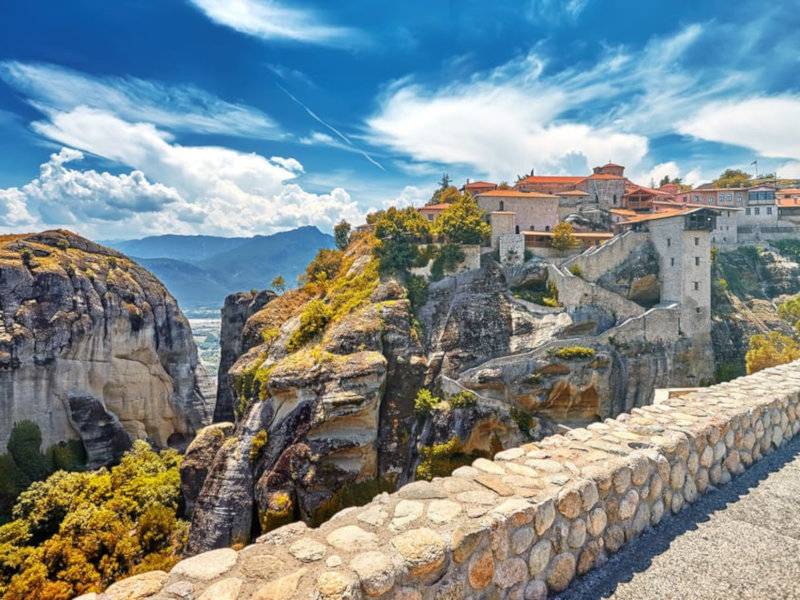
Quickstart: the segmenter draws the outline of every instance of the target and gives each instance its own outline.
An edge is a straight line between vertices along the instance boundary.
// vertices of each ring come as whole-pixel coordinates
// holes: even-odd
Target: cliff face
[[[378,493],[415,479],[447,474],[456,466],[559,430],[559,424],[584,424],[651,401],[654,387],[697,385],[711,376],[710,339],[684,339],[671,343],[625,343],[597,333],[608,328],[602,307],[582,307],[580,315],[527,302],[514,290],[545,285],[548,274],[546,265],[531,260],[524,267],[505,269],[488,259],[485,267],[431,284],[426,303],[414,314],[404,286],[392,278],[379,278],[367,234],[345,251],[336,275],[279,296],[250,317],[243,328],[243,352],[229,371],[236,427],[229,437],[209,436],[192,444],[197,456],[215,455],[194,507],[189,546],[190,553],[242,542],[294,519],[316,524],[344,507],[365,502]],[[427,387],[434,395],[428,406],[414,405],[419,390]]]
[[[788,241],[760,247],[748,246],[717,254],[712,272],[712,336],[718,376],[725,379],[745,373],[745,357],[750,336],[776,331],[789,335],[793,334],[792,325],[780,318],[777,312],[777,305],[787,296],[800,293],[800,269],[794,243]]]
[[[258,343],[259,340],[245,339],[244,330],[245,324],[250,317],[260,310],[270,301],[275,298],[275,294],[270,291],[250,292],[230,294],[225,299],[221,314],[220,343],[220,361],[218,375],[217,399],[214,411],[214,422],[233,421],[235,401],[232,384],[228,372],[242,353]]]
[[[146,439],[159,446],[185,446],[192,438],[195,430],[210,421],[213,399],[204,399],[197,388],[198,358],[189,326],[173,298],[152,275],[116,251],[105,248],[69,232],[58,230],[29,235],[13,235],[0,237],[0,448],[5,446],[13,423],[28,419],[40,426],[44,446],[68,439],[82,439],[92,467],[114,460],[135,439]]]

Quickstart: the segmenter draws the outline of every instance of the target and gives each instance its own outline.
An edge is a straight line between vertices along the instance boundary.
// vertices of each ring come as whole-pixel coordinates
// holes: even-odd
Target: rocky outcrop
[[[391,490],[411,480],[445,475],[458,466],[571,426],[590,423],[651,402],[655,387],[697,385],[712,372],[709,338],[632,342],[625,336],[615,340],[619,320],[597,301],[570,308],[541,306],[523,298],[536,296],[515,291],[547,288],[549,266],[535,259],[519,267],[504,268],[488,257],[483,267],[430,284],[427,302],[413,315],[404,285],[392,278],[379,278],[369,245],[354,244],[345,252],[339,274],[274,299],[247,320],[241,336],[254,341],[230,369],[231,397],[236,397],[236,430],[218,449],[195,505],[190,536],[191,553],[240,543],[295,519],[316,525],[347,506],[362,504],[383,490]],[[431,391],[430,405],[415,407],[415,398],[422,387]],[[620,304],[635,306],[637,316],[646,311],[620,295]],[[597,298],[616,294],[595,285]]]
[[[274,292],[268,290],[256,291],[234,293],[226,297],[221,313],[220,342],[220,361],[218,375],[217,400],[214,411],[214,422],[233,421],[235,399],[232,386],[228,372],[244,351],[247,351],[258,342],[244,338],[244,325],[250,317],[260,310],[275,297]]]
[[[627,259],[597,279],[596,283],[600,286],[640,305],[649,307],[658,303],[660,299],[659,259],[653,243],[648,241],[631,252]]]
[[[781,243],[770,246],[744,246],[732,251],[718,253],[713,265],[712,276],[712,338],[718,378],[728,379],[745,373],[745,357],[750,336],[776,331],[791,336],[794,332],[792,325],[778,315],[777,306],[786,296],[800,293],[800,267],[793,256],[781,250]]]
[[[29,235],[9,235],[0,240],[0,447],[4,447],[14,422],[32,420],[41,429],[44,447],[68,439],[82,439],[93,466],[114,460],[132,439],[146,439],[159,447],[183,447],[193,438],[194,431],[210,421],[212,405],[197,389],[198,360],[189,325],[171,295],[151,274],[121,254],[66,231],[58,230]]]
[[[187,449],[182,459],[180,472],[181,478],[181,493],[184,504],[184,513],[187,517],[191,517],[196,502],[209,471],[218,452],[225,441],[234,432],[234,424],[230,422],[222,422],[213,424],[201,429]]]

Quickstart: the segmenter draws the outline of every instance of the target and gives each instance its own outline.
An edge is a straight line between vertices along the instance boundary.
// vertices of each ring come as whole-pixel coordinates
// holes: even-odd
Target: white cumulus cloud
[[[108,238],[169,232],[232,235],[267,233],[301,225],[314,225],[328,230],[343,217],[357,224],[364,216],[345,190],[337,187],[325,195],[308,192],[292,181],[303,169],[302,164],[294,158],[276,157],[269,159],[255,153],[245,153],[217,146],[188,146],[175,143],[171,136],[150,124],[128,122],[110,113],[83,107],[67,112],[52,112],[49,120],[34,122],[34,130],[53,141],[126,165],[134,170],[126,174],[116,175],[66,168],[65,163],[83,158],[82,152],[65,148],[42,166],[40,176],[22,187],[0,190],[4,214],[0,214],[0,226],[7,230],[31,220],[51,226],[73,226],[83,232]]]
[[[328,24],[312,10],[286,6],[283,2],[272,0],[191,0],[189,1],[214,22],[245,34],[268,40],[285,40],[326,45],[353,45],[363,36],[357,30]]]
[[[760,154],[767,157],[800,159],[800,96],[784,95],[771,97],[758,97],[707,104],[689,118],[678,125],[680,131],[698,138],[751,148]]]

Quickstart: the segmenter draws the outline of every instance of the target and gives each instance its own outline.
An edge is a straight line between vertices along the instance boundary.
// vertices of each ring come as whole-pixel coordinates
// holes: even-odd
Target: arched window
[[[548,225],[546,226],[545,227],[545,231],[549,232],[550,230],[550,226]]]
[[[520,229],[518,224],[517,226],[516,224],[515,229],[516,234],[519,234],[520,233]]]
[[[613,204],[616,205],[617,205],[617,196],[615,193],[613,196]]]
[[[499,211],[504,211],[504,202],[505,201],[501,200],[499,202]]]

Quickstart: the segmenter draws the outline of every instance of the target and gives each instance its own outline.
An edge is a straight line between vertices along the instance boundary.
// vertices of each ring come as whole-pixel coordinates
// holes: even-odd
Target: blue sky
[[[233,235],[268,233],[310,223],[329,230],[342,216],[356,223],[376,207],[424,202],[444,170],[459,184],[467,178],[510,181],[534,168],[540,174],[587,173],[591,166],[611,160],[627,166],[626,174],[643,185],[666,174],[701,184],[727,167],[745,167],[758,158],[759,170],[800,177],[800,16],[796,2],[680,2],[609,0],[470,0],[299,2],[256,0],[7,0],[0,4],[0,230],[13,231],[64,226],[96,238],[120,238],[167,232]]]

